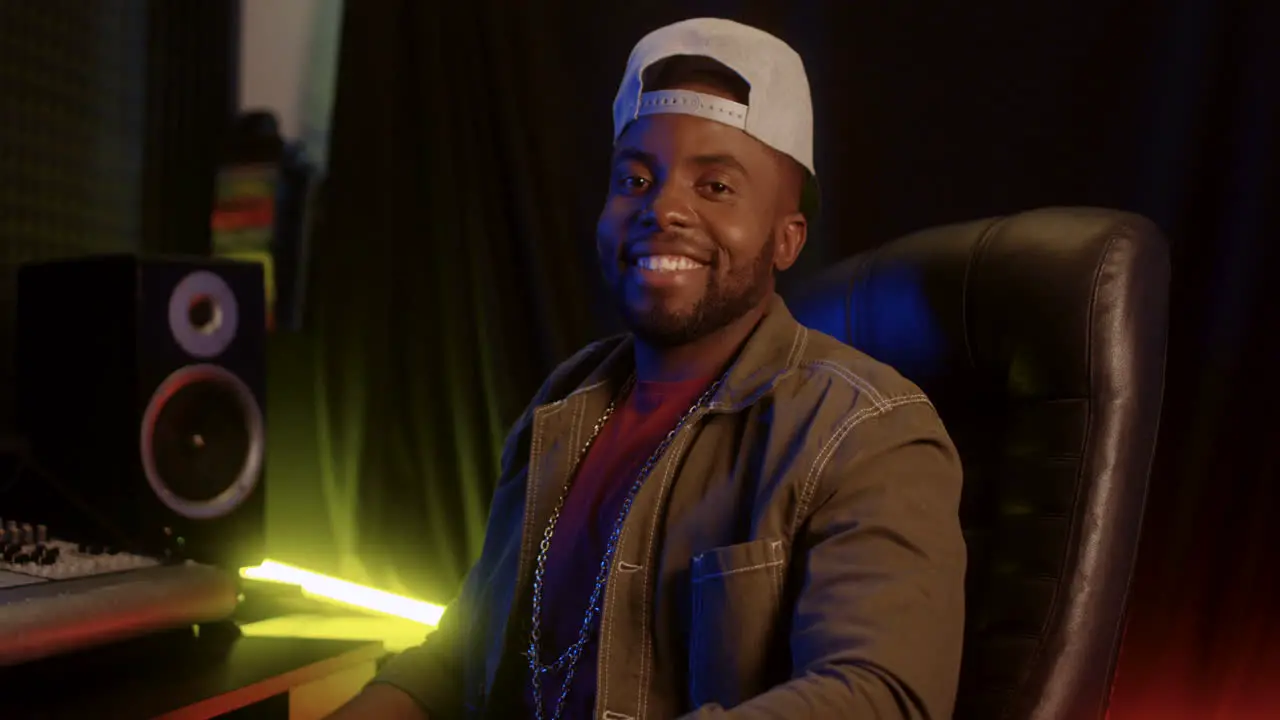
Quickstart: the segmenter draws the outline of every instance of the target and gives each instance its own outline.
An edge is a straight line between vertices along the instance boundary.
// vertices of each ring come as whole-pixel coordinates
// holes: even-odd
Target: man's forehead
[[[667,114],[646,116],[637,120],[620,136],[614,146],[613,157],[620,159],[634,159],[661,162],[665,164],[681,162],[699,162],[705,165],[708,158],[716,158],[741,165],[757,164],[772,157],[768,148],[742,130],[707,119],[688,115]]]
[[[615,163],[637,162],[651,169],[671,165],[684,165],[699,168],[729,168],[748,176],[752,173],[737,157],[730,153],[705,152],[688,154],[677,157],[668,157],[629,147],[621,147],[614,152]]]

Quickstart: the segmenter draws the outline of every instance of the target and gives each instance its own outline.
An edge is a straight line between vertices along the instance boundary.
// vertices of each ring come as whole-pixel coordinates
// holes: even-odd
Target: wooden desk
[[[202,628],[198,637],[187,631],[152,637],[72,656],[60,657],[0,671],[0,717],[27,720],[151,720],[200,720],[213,717],[313,720],[324,716],[356,693],[374,675],[378,659],[386,653],[381,642],[241,636],[234,626]]]

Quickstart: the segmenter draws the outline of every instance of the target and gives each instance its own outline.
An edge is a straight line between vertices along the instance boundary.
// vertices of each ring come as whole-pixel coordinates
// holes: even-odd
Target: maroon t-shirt
[[[712,378],[673,382],[639,382],[617,408],[593,444],[574,479],[555,530],[548,555],[543,593],[541,662],[552,662],[576,641],[608,542],[627,493],[648,459],[686,411],[710,385]],[[597,635],[600,619],[598,614],[575,672],[563,716],[564,720],[593,717],[596,688]],[[545,673],[542,684],[543,717],[551,718],[562,687],[564,672]],[[528,717],[535,717],[528,667],[523,671],[525,707]]]

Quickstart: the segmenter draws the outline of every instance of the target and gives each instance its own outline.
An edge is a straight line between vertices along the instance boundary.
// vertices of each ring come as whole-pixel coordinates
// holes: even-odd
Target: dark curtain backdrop
[[[206,254],[216,142],[232,114],[235,101],[234,40],[238,6],[233,0],[181,3],[158,0],[41,1],[0,0],[0,435],[14,430],[12,343],[17,268],[22,264],[89,254],[143,252]]]
[[[1280,394],[1275,336],[1280,120],[1280,2],[1216,0],[943,3],[654,1],[625,3],[476,0],[441,7],[412,0],[346,3],[326,202],[314,249],[314,302],[307,332],[278,342],[273,355],[273,463],[318,476],[322,492],[290,516],[314,541],[295,541],[288,553],[330,558],[344,572],[443,602],[479,549],[502,436],[547,371],[581,344],[614,327],[592,264],[591,237],[605,182],[611,100],[628,51],[643,32],[684,17],[715,14],[756,24],[790,41],[806,58],[814,90],[818,163],[827,210],[793,277],[920,227],[1047,205],[1088,204],[1138,211],[1158,221],[1170,238],[1175,274],[1167,401],[1132,612],[1113,702],[1112,718],[1258,718],[1279,716],[1280,629],[1274,513]]]

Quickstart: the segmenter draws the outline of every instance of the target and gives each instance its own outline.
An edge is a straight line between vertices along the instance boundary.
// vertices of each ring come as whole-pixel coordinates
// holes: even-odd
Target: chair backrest
[[[1079,720],[1104,716],[1118,652],[1162,402],[1170,267],[1166,242],[1152,223],[1134,214],[1089,208],[1055,208],[925,230],[850,259],[821,274],[788,301],[800,322],[833,336],[898,369],[930,394],[960,451],[966,474],[961,513],[969,553],[966,641],[956,718],[990,720]]]

